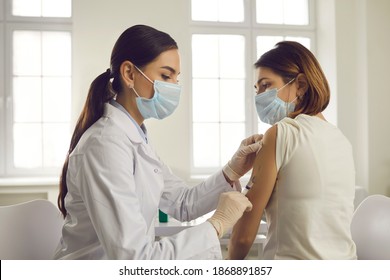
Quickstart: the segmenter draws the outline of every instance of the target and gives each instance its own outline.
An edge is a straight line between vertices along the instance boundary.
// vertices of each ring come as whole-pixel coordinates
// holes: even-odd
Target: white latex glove
[[[223,167],[223,171],[226,176],[232,181],[236,181],[242,176],[246,174],[253,166],[254,161],[257,153],[261,148],[262,146],[262,142],[263,134],[255,134],[245,139],[241,142],[240,146],[229,162]]]
[[[217,232],[219,239],[223,236],[226,231],[233,227],[238,220],[243,215],[244,211],[251,211],[252,205],[248,198],[239,192],[233,191],[229,192],[221,193],[217,207],[217,208],[212,217],[207,220],[213,225]]]

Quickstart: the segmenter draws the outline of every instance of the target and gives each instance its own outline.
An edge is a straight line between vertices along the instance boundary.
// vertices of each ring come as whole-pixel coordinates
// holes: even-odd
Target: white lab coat
[[[135,125],[124,113],[107,102],[104,115],[84,133],[77,146],[70,156],[67,175],[68,192],[65,203],[68,212],[62,232],[62,237],[54,257],[56,259],[221,259],[220,244],[215,230],[211,224],[207,222],[183,231],[171,237],[165,237],[155,242],[154,222],[159,208],[179,220],[186,221],[194,219],[215,209],[220,193],[233,190],[226,181],[221,171],[215,174],[202,183],[192,188],[186,186],[184,182],[171,173],[170,169],[160,161],[151,147],[142,138]]]

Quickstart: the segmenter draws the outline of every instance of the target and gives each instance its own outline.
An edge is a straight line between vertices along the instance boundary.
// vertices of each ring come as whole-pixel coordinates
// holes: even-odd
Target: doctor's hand
[[[263,135],[261,134],[256,134],[247,138],[242,141],[240,146],[229,162],[223,167],[223,171],[224,175],[228,177],[232,181],[237,181],[240,177],[244,175],[252,168],[257,152],[261,149],[262,145],[262,141]]]
[[[245,211],[251,211],[252,205],[248,198],[239,192],[232,191],[230,192],[222,193],[220,196],[217,208],[212,217],[210,217],[207,221],[213,225],[217,232],[218,237],[221,238],[225,234],[228,229],[232,228],[235,224],[241,217]]]

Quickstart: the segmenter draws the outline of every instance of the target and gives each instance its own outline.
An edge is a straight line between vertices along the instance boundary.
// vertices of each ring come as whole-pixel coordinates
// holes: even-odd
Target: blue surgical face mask
[[[287,116],[295,110],[295,106],[294,102],[296,98],[290,102],[286,102],[280,99],[277,95],[279,91],[296,79],[294,78],[282,87],[279,89],[273,88],[255,96],[256,109],[259,117],[262,122],[272,125],[281,120]]]
[[[144,119],[152,118],[159,119],[163,119],[168,116],[172,114],[179,104],[181,91],[181,87],[180,85],[157,80],[153,81],[146,76],[139,68],[135,66],[136,69],[150,82],[154,85],[154,96],[150,99],[140,97],[134,88],[133,89],[136,95],[137,95],[136,100],[137,107]]]

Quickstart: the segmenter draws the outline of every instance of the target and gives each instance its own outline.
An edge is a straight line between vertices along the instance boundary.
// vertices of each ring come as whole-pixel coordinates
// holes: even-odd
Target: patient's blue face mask
[[[272,125],[281,120],[287,116],[295,110],[295,104],[293,103],[297,97],[290,102],[286,102],[282,100],[277,96],[278,92],[295,80],[295,78],[279,89],[273,88],[255,96],[256,109],[259,117],[262,122]]]
[[[180,85],[157,80],[154,80],[154,82],[143,73],[139,68],[135,66],[136,69],[150,82],[154,85],[154,96],[150,99],[140,97],[134,88],[133,89],[137,96],[136,101],[138,109],[143,117],[145,119],[152,118],[159,119],[163,119],[168,116],[172,114],[179,104],[181,91],[181,87]]]

